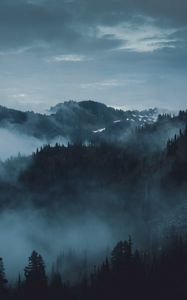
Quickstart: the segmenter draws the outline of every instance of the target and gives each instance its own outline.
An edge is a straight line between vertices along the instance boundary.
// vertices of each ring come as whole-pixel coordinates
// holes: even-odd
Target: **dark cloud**
[[[57,42],[61,44],[66,48],[67,44],[70,46],[74,45],[78,48],[85,38],[92,47],[94,40],[96,49],[99,44],[96,37],[96,27],[100,25],[106,25],[113,26],[122,22],[127,21],[135,23],[145,23],[145,19],[139,16],[149,17],[159,20],[159,24],[170,26],[182,26],[187,25],[187,5],[185,0],[177,1],[163,1],[113,0],[86,0],[64,1],[59,0],[51,1],[27,1],[19,0],[15,1],[11,0],[6,1],[2,0],[0,4],[0,35],[1,45],[9,47],[14,47],[21,44],[45,41],[47,43],[53,43]],[[102,48],[103,43],[100,44]]]
[[[187,5],[185,0],[178,0],[180,1],[175,0],[169,1],[171,0],[140,0],[142,1],[136,0],[111,0],[109,1],[105,0],[101,1],[97,0],[96,1],[88,0],[75,0],[74,3],[81,4],[84,8],[84,12],[93,16],[93,15],[98,17],[96,18],[109,23],[112,22],[118,22],[123,20],[125,16],[132,18],[137,15],[145,15],[151,17],[160,19],[164,18],[165,22],[169,22],[175,24],[186,24],[187,22],[186,18],[187,12]]]
[[[23,45],[26,43],[31,43],[39,41],[52,41],[58,37],[59,38],[62,33],[67,35],[67,31],[64,29],[66,25],[65,24],[69,16],[62,10],[50,9],[46,6],[36,5],[30,3],[26,3],[26,1],[8,1],[8,2],[0,4],[0,34],[1,44],[6,46],[13,47],[20,44]],[[71,31],[69,27],[68,32],[68,40],[71,35]]]
[[[0,0],[0,57],[1,71],[0,75],[2,87],[0,91],[0,104],[8,104],[15,107],[19,107],[24,103],[24,108],[35,103],[41,106],[46,103],[45,107],[68,98],[82,99],[89,98],[96,99],[112,105],[116,101],[118,105],[125,101],[133,103],[139,107],[139,103],[157,106],[165,97],[166,92],[161,86],[160,77],[168,78],[168,73],[172,79],[165,79],[166,89],[170,84],[170,80],[174,83],[172,87],[175,91],[167,94],[166,104],[174,100],[172,96],[178,89],[181,98],[186,92],[186,85],[184,81],[186,69],[187,37],[187,4],[185,0],[140,0],[28,0]],[[134,80],[130,84],[110,86],[105,84],[98,86],[97,82],[113,82],[117,80],[124,82],[121,78],[126,78],[131,75],[140,78],[142,83],[137,86]],[[28,94],[28,98],[15,98],[15,95],[21,95]],[[180,99],[180,105],[186,101]]]

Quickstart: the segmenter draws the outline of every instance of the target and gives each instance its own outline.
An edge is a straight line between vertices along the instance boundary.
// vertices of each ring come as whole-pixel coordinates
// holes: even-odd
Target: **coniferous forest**
[[[49,273],[46,272],[46,266],[42,256],[35,251],[33,251],[28,259],[28,263],[24,270],[24,279],[19,275],[17,280],[14,284],[10,285],[7,280],[2,257],[0,260],[0,291],[1,299],[65,299],[69,300],[78,299],[151,299],[186,299],[187,293],[187,288],[186,281],[187,271],[186,267],[187,263],[187,243],[186,239],[172,231],[165,240],[164,244],[146,251],[141,251],[133,248],[133,242],[130,236],[127,241],[119,241],[113,249],[109,257],[106,257],[104,261],[98,266],[93,266],[92,272],[88,274],[87,265],[84,266],[84,276],[76,284],[72,284],[66,281],[59,272],[53,270]]]
[[[0,287],[1,299],[76,299],[150,299],[160,300],[173,299],[187,299],[187,230],[186,213],[187,171],[187,112],[181,110],[178,115],[164,114],[158,115],[157,120],[145,124],[123,121],[110,124],[111,118],[105,130],[79,135],[76,130],[66,144],[59,142],[51,143],[50,139],[30,155],[19,155],[0,162],[1,212],[1,225],[7,232],[8,239],[15,239],[15,249],[6,249],[0,260]],[[6,119],[8,111],[13,123],[20,124],[20,115],[12,110],[2,109],[2,118]],[[11,234],[10,227],[10,217],[15,230]],[[113,115],[124,113],[112,110]],[[14,262],[18,257],[18,265]],[[7,242],[3,235],[3,242]]]

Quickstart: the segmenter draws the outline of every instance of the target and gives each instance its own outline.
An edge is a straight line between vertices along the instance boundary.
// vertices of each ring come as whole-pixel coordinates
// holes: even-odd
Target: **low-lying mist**
[[[4,259],[7,275],[10,280],[15,281],[19,272],[23,277],[23,270],[25,266],[32,249],[42,254],[47,265],[47,270],[50,274],[52,265],[54,265],[58,256],[62,255],[61,265],[57,267],[64,279],[75,280],[80,279],[78,273],[77,276],[70,270],[75,268],[77,264],[83,262],[86,254],[88,269],[93,269],[93,266],[105,258],[116,243],[120,240],[128,239],[129,234],[133,239],[133,245],[141,248],[139,249],[146,249],[164,236],[171,226],[179,226],[179,231],[185,222],[187,208],[184,203],[173,207],[166,205],[159,200],[155,201],[149,216],[146,216],[142,208],[135,206],[133,210],[121,208],[119,203],[113,206],[114,208],[113,213],[107,205],[107,199],[104,205],[95,204],[95,210],[90,203],[90,210],[82,208],[82,212],[79,204],[71,206],[71,209],[61,208],[50,210],[43,208],[38,208],[29,204],[26,198],[27,204],[22,207],[2,211],[0,215],[0,235],[1,239],[0,248],[0,254]],[[72,261],[67,259],[68,253],[72,253],[71,257]],[[104,200],[100,199],[101,203]]]
[[[109,133],[110,138],[100,136],[93,141],[71,145],[62,137],[49,140],[36,138],[30,135],[23,134],[11,128],[0,128],[0,135],[1,142],[0,151],[0,190],[0,255],[4,260],[7,275],[10,280],[16,280],[18,273],[23,274],[23,269],[32,250],[42,253],[49,272],[59,258],[61,259],[60,271],[67,280],[76,280],[73,274],[74,267],[83,263],[86,257],[90,269],[107,255],[118,240],[126,240],[130,234],[133,240],[133,244],[141,249],[145,249],[163,238],[169,229],[174,226],[180,231],[186,228],[187,211],[186,198],[186,174],[183,168],[186,157],[183,140],[185,140],[184,123],[169,124],[166,120],[164,124],[160,123],[155,129],[154,125],[137,129],[133,128],[128,129],[126,134],[121,134],[115,139],[116,131]],[[172,139],[173,135],[179,135],[179,142],[175,136],[170,151],[166,147],[168,138]],[[177,149],[173,157],[167,156],[167,151],[172,152]],[[178,176],[181,172],[182,180],[178,182]],[[21,154],[16,158],[8,159],[16,155]],[[67,260],[67,252],[71,258]],[[44,143],[49,145],[43,147]]]
[[[91,260],[97,257],[104,257],[106,254],[107,246],[111,248],[120,237],[119,233],[114,233],[115,229],[93,213],[78,216],[71,218],[72,216],[64,215],[63,212],[56,213],[52,216],[47,216],[46,212],[39,210],[30,207],[26,209],[12,210],[1,212],[0,219],[0,235],[1,239],[0,250],[1,255],[4,259],[5,264],[8,277],[15,280],[19,271],[21,274],[27,262],[27,259],[33,249],[42,254],[49,268],[54,263],[57,256],[61,253],[67,253],[72,250],[81,257],[83,253],[87,252]],[[67,261],[63,261],[63,266],[67,265]]]
[[[4,161],[10,158],[11,157],[16,157],[18,154],[28,156],[26,155],[31,155],[32,153],[36,151],[37,148],[39,148],[48,143],[51,145],[55,145],[55,143],[62,143],[65,145],[69,142],[64,138],[59,136],[51,140],[41,139],[28,135],[21,133],[18,131],[12,129],[4,128],[0,128],[0,138],[1,142],[0,151],[0,160]]]

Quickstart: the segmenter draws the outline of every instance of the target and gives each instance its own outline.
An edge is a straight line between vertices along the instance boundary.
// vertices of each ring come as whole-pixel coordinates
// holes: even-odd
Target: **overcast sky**
[[[157,107],[175,109],[186,108],[187,82],[187,0],[182,0],[0,0],[0,104],[15,108],[41,111],[57,103],[71,99],[78,100],[91,99],[118,107],[141,109],[151,107]]]

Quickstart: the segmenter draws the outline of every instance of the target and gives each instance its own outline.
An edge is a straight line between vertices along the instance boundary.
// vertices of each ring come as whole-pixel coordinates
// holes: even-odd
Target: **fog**
[[[18,154],[25,156],[31,155],[32,153],[36,151],[36,149],[41,147],[49,142],[45,139],[40,139],[21,133],[18,131],[11,129],[4,128],[0,128],[0,139],[1,143],[0,148],[0,160],[4,161],[10,158],[10,157],[14,157],[18,156]],[[55,137],[57,138],[50,140],[50,144],[53,145],[58,142],[67,146],[68,140],[62,137]]]
[[[21,158],[12,159],[13,165],[7,163],[7,159],[17,156],[19,154],[28,156],[47,143],[53,145],[57,142],[66,145],[69,141],[61,136],[49,141],[24,134],[12,127],[0,128],[0,137],[1,141],[0,154],[1,163],[0,168],[1,199],[0,222],[0,254],[3,258],[8,279],[15,281],[19,272],[23,277],[23,271],[28,261],[28,257],[33,249],[42,254],[47,265],[47,269],[49,273],[57,258],[62,253],[67,253],[71,250],[76,260],[83,261],[85,252],[88,258],[90,268],[102,258],[106,256],[119,240],[128,239],[128,235],[132,235],[134,247],[138,246],[141,250],[149,247],[150,243],[164,236],[165,232],[173,225],[181,229],[186,221],[186,207],[185,202],[186,188],[182,186],[180,191],[172,187],[172,195],[164,194],[160,184],[160,173],[167,173],[170,167],[170,162],[164,165],[154,173],[148,163],[147,169],[142,177],[137,174],[123,174],[128,178],[117,185],[115,176],[111,186],[99,181],[101,175],[97,173],[95,178],[91,175],[94,168],[92,160],[96,163],[101,159],[105,159],[105,152],[100,159],[93,150],[92,156],[77,147],[79,153],[74,152],[73,156],[67,156],[65,165],[57,151],[49,160],[44,158],[44,170],[39,163],[31,172],[37,183],[44,174],[44,180],[40,189],[33,190],[20,180],[19,176],[23,169],[27,167],[27,161],[32,162],[32,158],[23,160],[23,168]],[[184,123],[176,122],[166,122],[152,132],[143,128],[141,133],[137,132],[135,128],[131,126],[124,133],[124,128],[110,136],[109,131],[110,142],[108,146],[109,154],[119,154],[110,150],[116,143],[128,150],[130,160],[133,155],[151,158],[153,153],[164,150],[168,139],[179,133],[179,129],[184,129]],[[90,162],[86,175],[82,174],[82,166],[80,169],[79,160],[85,154],[85,165]],[[68,261],[65,256],[62,260],[62,267],[66,273],[74,262]],[[45,172],[48,173],[50,182],[50,172],[54,173],[54,185],[48,186],[45,181]],[[131,167],[121,153],[119,157],[126,167],[125,171],[131,173]],[[61,178],[58,172],[62,172],[58,168],[59,162],[64,167],[66,176]],[[139,160],[139,168],[141,169],[144,162]],[[33,177],[27,179],[32,184]],[[107,156],[109,160],[115,158]],[[127,179],[132,176],[132,181]],[[107,134],[103,140],[107,140]],[[52,164],[52,170],[48,165]],[[71,159],[75,160],[73,165]],[[72,279],[70,274],[68,279]]]
[[[48,274],[50,274],[52,266],[61,253],[67,254],[72,251],[72,261],[62,257],[62,261],[60,267],[60,271],[65,270],[65,279],[74,279],[76,274],[69,274],[72,267],[83,260],[85,252],[88,259],[88,267],[93,270],[93,266],[109,255],[112,249],[119,240],[128,239],[128,235],[132,235],[133,243],[133,247],[137,246],[141,249],[147,249],[150,245],[149,243],[155,242],[162,238],[172,225],[180,228],[185,222],[187,208],[183,200],[177,205],[170,206],[164,203],[163,195],[159,195],[159,191],[155,188],[149,201],[138,207],[135,206],[133,210],[127,208],[125,210],[120,203],[113,204],[113,211],[111,211],[110,195],[106,193],[105,204],[95,204],[95,210],[90,203],[90,211],[88,208],[80,212],[81,205],[74,203],[73,207],[68,211],[67,207],[50,210],[33,206],[27,198],[27,203],[16,209],[6,209],[0,212],[0,235],[1,239],[0,248],[0,254],[4,259],[7,276],[11,281],[15,281],[19,273],[23,276],[23,271],[28,262],[28,257],[33,249],[42,254],[47,265]],[[145,210],[149,209],[149,217],[144,210],[144,205],[146,205]]]
[[[9,210],[0,213],[0,238],[1,236],[0,251],[1,255],[4,259],[7,275],[10,280],[16,280],[19,271],[23,276],[23,269],[27,263],[27,259],[33,249],[42,254],[48,266],[48,271],[58,255],[63,252],[67,252],[70,250],[75,250],[80,256],[86,251],[89,253],[90,257],[102,256],[108,247],[112,247],[118,238],[113,235],[112,228],[100,218],[98,218],[91,213],[90,215],[82,215],[73,219],[69,216],[64,216],[62,211],[61,213],[53,215],[54,219],[47,217],[44,211],[40,211],[31,207],[15,211]],[[64,266],[68,261],[64,261]]]

